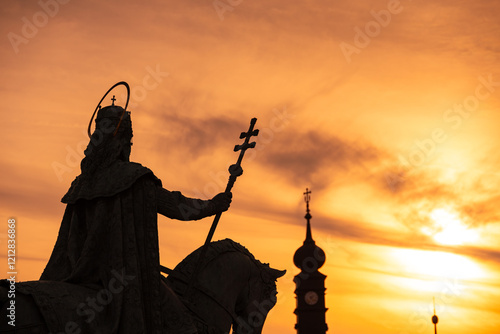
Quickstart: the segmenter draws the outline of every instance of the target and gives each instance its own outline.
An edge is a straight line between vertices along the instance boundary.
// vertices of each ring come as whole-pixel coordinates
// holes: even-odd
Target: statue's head
[[[99,136],[104,135],[109,142],[116,142],[120,147],[120,151],[119,158],[128,161],[131,150],[133,133],[132,132],[132,126],[130,112],[126,112],[121,106],[108,106],[103,108],[98,111],[96,119],[96,127],[90,141],[95,137],[98,141]]]
[[[108,166],[116,160],[129,161],[132,143],[132,126],[130,112],[126,111],[120,106],[113,105],[99,109],[95,121],[95,128],[90,138],[90,141],[85,152],[85,157],[82,161],[82,173],[87,172],[92,172],[99,168]]]

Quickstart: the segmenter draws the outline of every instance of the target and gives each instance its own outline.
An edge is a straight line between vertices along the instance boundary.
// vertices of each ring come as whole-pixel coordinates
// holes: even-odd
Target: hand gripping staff
[[[240,151],[240,153],[237,162],[229,167],[230,176],[226,187],[225,192],[230,192],[235,182],[237,177],[242,175],[243,171],[241,164],[244,155],[247,149],[255,147],[256,143],[254,142],[249,143],[250,137],[258,135],[259,131],[258,129],[253,130],[257,119],[252,117],[250,124],[249,130],[240,134],[240,139],[245,139],[243,144],[234,146],[234,152]],[[199,256],[192,276],[187,287],[186,295],[190,292],[192,287],[196,280],[199,273],[200,267],[206,254],[207,250],[219,221],[222,213],[218,213],[215,217]]]

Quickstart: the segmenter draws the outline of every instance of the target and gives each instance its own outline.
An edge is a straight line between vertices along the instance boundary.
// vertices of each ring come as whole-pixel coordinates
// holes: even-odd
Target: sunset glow
[[[304,190],[311,189],[312,236],[327,256],[321,271],[325,275],[328,334],[432,334],[433,297],[439,318],[438,333],[471,334],[500,334],[500,69],[500,2],[491,0],[461,1],[362,0],[358,1],[158,1],[43,1],[6,1],[1,8],[0,89],[1,110],[0,201],[0,279],[7,274],[7,219],[16,218],[17,280],[38,280],[54,247],[65,208],[60,200],[80,171],[80,163],[89,140],[86,131],[92,112],[105,92],[116,82],[127,81],[131,89],[129,106],[133,127],[132,160],[150,168],[168,190],[181,191],[185,196],[209,199],[226,188],[229,167],[239,156],[232,150],[254,116],[257,120],[256,147],[246,153],[242,163],[244,172],[234,185],[231,208],[222,215],[213,239],[231,238],[248,248],[258,259],[288,273],[278,280],[278,302],[268,315],[262,334],[295,334],[295,292],[293,254],[306,238]],[[158,217],[160,263],[171,268],[204,242],[213,218],[187,222]],[[123,90],[116,90],[116,105],[125,105]],[[112,104],[110,95],[101,105]]]
[[[484,273],[480,267],[473,261],[463,256],[453,254],[444,252],[434,251],[426,251],[406,249],[407,250],[398,250],[394,252],[395,256],[406,273],[419,276],[423,278],[444,279],[455,279],[459,280],[468,279],[477,279],[484,278]]]
[[[472,243],[477,241],[479,237],[478,231],[470,229],[464,224],[460,220],[456,213],[453,213],[445,209],[436,209],[431,212],[430,216],[434,223],[434,230],[437,232],[433,232],[431,228],[427,227],[422,228],[422,232],[433,237],[438,243],[446,245],[461,245],[465,243]]]

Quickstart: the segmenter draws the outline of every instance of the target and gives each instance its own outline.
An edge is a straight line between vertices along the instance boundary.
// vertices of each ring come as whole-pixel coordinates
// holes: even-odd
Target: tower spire
[[[306,237],[304,241],[302,246],[295,252],[294,257],[294,264],[299,268],[308,271],[312,268],[314,268],[314,270],[321,267],[325,262],[325,255],[323,250],[319,247],[316,244],[312,237],[311,226],[310,221],[312,217],[310,213],[309,205],[311,197],[310,196],[311,192],[307,187],[305,192],[303,193],[306,204],[306,212],[305,219],[307,220]],[[311,267],[311,268],[304,268],[304,266]]]
[[[306,192],[303,193],[306,204],[306,212],[305,219],[307,220],[306,239],[305,241],[312,242],[314,242],[313,238],[312,240],[312,236],[311,229],[310,220],[312,217],[310,213],[309,204],[311,198],[310,193],[311,195],[311,191],[307,188],[306,187]]]

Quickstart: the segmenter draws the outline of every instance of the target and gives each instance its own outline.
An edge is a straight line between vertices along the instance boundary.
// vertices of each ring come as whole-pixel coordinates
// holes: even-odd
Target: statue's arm
[[[201,219],[215,214],[227,210],[231,201],[231,193],[226,194],[224,193],[216,195],[212,200],[206,200],[196,199],[183,196],[180,192],[176,191],[171,192],[159,186],[157,189],[157,212],[169,218],[187,221]]]

